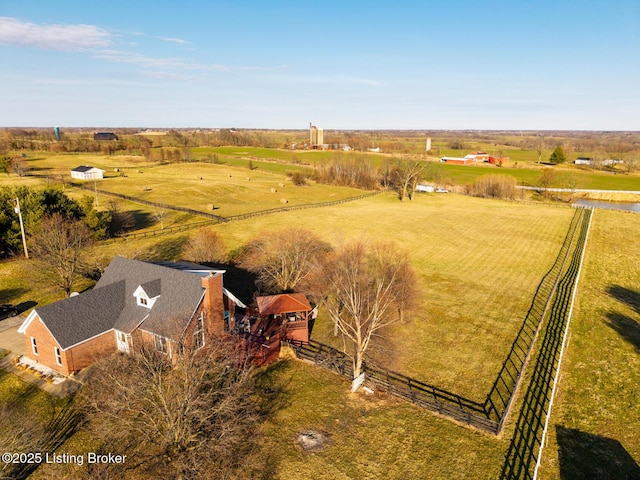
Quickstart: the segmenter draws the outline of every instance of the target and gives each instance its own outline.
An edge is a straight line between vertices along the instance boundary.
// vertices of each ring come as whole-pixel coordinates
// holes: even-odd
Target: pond
[[[640,202],[610,202],[594,200],[584,199],[577,199],[575,203],[579,205],[588,206],[596,208],[630,211],[640,213]]]

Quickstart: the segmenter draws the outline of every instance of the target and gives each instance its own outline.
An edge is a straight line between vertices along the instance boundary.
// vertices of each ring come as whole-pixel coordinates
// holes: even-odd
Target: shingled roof
[[[174,339],[181,334],[203,299],[205,291],[201,279],[208,268],[203,267],[196,273],[180,270],[145,262],[119,257],[115,257],[92,290],[37,309],[37,314],[52,334],[63,350],[115,328],[128,334],[138,327],[146,331]],[[133,293],[140,285],[151,299],[159,295],[152,308],[138,305]],[[209,271],[214,275],[220,272]]]
[[[312,309],[305,295],[298,293],[294,293],[292,294],[282,294],[257,297],[256,302],[257,302],[260,315],[266,315],[288,313],[307,311],[311,311]]]

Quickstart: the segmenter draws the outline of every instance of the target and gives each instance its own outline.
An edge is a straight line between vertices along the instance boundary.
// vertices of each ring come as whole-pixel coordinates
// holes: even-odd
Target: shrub
[[[516,178],[508,175],[487,175],[479,178],[471,185],[468,188],[468,193],[474,196],[489,198],[500,198],[513,199],[516,195]]]

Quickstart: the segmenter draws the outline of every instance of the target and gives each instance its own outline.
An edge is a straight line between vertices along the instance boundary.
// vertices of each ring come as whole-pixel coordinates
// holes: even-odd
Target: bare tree
[[[415,189],[425,166],[424,161],[408,160],[404,159],[395,161],[392,170],[392,175],[393,183],[398,194],[399,199],[403,201],[407,198],[412,201]]]
[[[416,296],[416,277],[405,253],[398,250],[394,244],[381,242],[372,244],[360,241],[343,246],[326,265],[324,276],[327,288],[325,306],[342,337],[345,345],[345,351],[352,359],[354,379],[360,375],[363,361],[374,337],[381,335],[381,330],[390,325],[401,320],[403,311]]]
[[[275,292],[290,291],[301,285],[310,275],[314,268],[331,249],[330,245],[322,240],[319,236],[308,230],[297,228],[292,228],[285,230],[266,234],[248,244],[242,262],[244,267],[258,275],[258,282],[266,291]]]
[[[83,264],[83,259],[87,248],[93,244],[93,236],[87,227],[83,222],[67,220],[59,214],[55,214],[43,219],[37,233],[30,238],[31,245],[30,249],[35,257],[44,265],[44,270],[51,274],[48,278],[63,290],[67,296],[71,293],[74,282],[80,274]]]
[[[19,156],[13,156],[10,161],[10,168],[14,173],[20,177],[24,176],[29,170],[29,166],[25,160]]]
[[[167,211],[165,209],[161,208],[156,208],[158,209],[154,209],[153,215],[155,218],[160,224],[161,230],[164,230],[164,219],[165,219],[167,215]]]
[[[182,255],[184,259],[194,262],[219,262],[226,260],[225,248],[221,238],[215,231],[207,228],[200,228],[188,241],[183,248]]]
[[[250,476],[256,466],[246,460],[256,447],[257,425],[262,417],[262,405],[254,374],[244,350],[230,337],[216,339],[194,352],[183,348],[171,358],[148,347],[139,347],[132,355],[116,354],[95,364],[91,379],[83,391],[84,398],[89,408],[94,436],[112,448],[126,449],[126,453],[136,461],[122,466],[114,465],[112,474],[121,474],[132,469],[135,477],[143,473],[156,478],[207,478],[215,472],[216,478],[241,478]]]
[[[545,146],[544,139],[540,139],[536,144],[536,151],[538,155],[538,159],[536,163],[541,164],[541,160],[544,155],[545,151]]]

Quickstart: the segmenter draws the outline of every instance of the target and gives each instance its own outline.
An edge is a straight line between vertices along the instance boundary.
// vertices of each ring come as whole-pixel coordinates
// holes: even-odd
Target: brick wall
[[[111,330],[71,348],[62,354],[66,354],[66,363],[70,372],[74,372],[86,367],[93,363],[104,356],[117,351],[117,344],[114,330]]]
[[[116,350],[115,334],[112,330],[67,350],[62,350],[57,342],[37,315],[31,322],[25,332],[25,340],[29,357],[36,361],[65,375],[69,375],[91,364],[99,357]],[[61,366],[56,363],[55,347],[60,348],[60,354]],[[31,337],[36,339],[37,355],[33,353]]]

